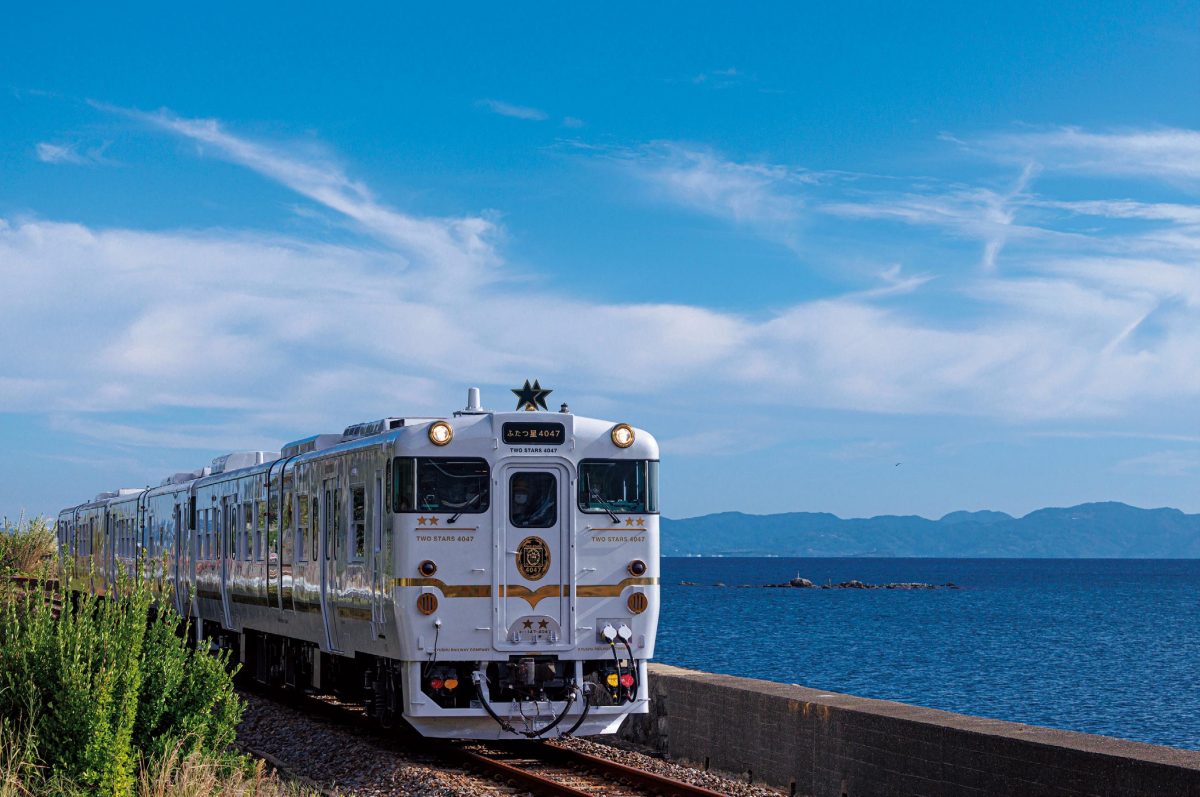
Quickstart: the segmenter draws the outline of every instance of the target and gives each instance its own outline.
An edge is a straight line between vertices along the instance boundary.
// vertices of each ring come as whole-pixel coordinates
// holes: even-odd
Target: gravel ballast
[[[483,777],[448,765],[436,755],[417,749],[405,749],[404,731],[397,731],[395,739],[381,738],[378,730],[364,718],[360,727],[319,718],[261,696],[243,693],[246,709],[238,734],[238,744],[249,753],[260,755],[289,775],[327,794],[351,797],[375,797],[385,795],[414,795],[418,797],[474,797],[478,795],[511,795],[524,793]],[[722,775],[676,764],[628,747],[582,739],[565,739],[555,743],[630,766],[699,785],[735,797],[778,797],[779,792]]]

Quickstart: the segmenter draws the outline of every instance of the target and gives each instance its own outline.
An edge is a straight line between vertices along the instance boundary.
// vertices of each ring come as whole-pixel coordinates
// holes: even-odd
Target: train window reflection
[[[487,462],[481,459],[415,458],[398,457],[393,462],[393,509],[398,512],[421,512],[480,513],[488,511],[490,498],[489,490],[490,474]]]
[[[579,464],[578,491],[578,505],[583,512],[654,513],[658,512],[658,462],[637,460],[585,460]]]
[[[549,528],[555,525],[557,518],[557,480],[554,474],[545,472],[518,472],[510,478],[510,520],[516,528]]]

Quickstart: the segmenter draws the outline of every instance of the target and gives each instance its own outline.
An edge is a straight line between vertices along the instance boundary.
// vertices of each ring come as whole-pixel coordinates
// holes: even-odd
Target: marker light
[[[430,680],[430,687],[435,690],[442,688],[444,684],[443,680],[436,677]]]
[[[640,577],[645,574],[647,567],[645,562],[641,560],[632,560],[627,567],[628,571],[631,575]]]
[[[611,432],[611,438],[613,443],[618,447],[623,449],[627,448],[633,444],[635,437],[633,428],[627,424],[623,423],[615,426]]]
[[[438,570],[436,563],[431,560],[424,560],[419,564],[418,569],[421,574],[426,577],[432,577]]]
[[[611,687],[617,687],[619,683],[618,677],[616,673],[610,673],[607,677],[607,684]]]
[[[620,676],[620,682],[621,686],[628,688],[634,684],[634,679],[633,675],[629,673],[625,673]]]
[[[447,678],[443,683],[444,688],[448,690],[454,690],[458,685],[458,680],[454,678]]]
[[[445,421],[437,421],[430,425],[428,432],[428,436],[430,440],[434,445],[441,446],[447,445],[453,439],[453,430],[449,423]]]

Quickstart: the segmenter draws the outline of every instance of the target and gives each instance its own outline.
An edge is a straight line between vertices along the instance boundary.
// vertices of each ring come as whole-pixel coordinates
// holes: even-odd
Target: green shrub
[[[36,575],[46,571],[53,561],[56,551],[56,536],[50,523],[44,517],[36,517],[29,520],[22,518],[13,526],[6,517],[0,524],[0,578],[8,578],[14,575]]]
[[[137,767],[141,755],[160,756],[175,745],[183,744],[186,752],[210,753],[224,750],[233,740],[241,712],[225,656],[217,658],[188,649],[180,633],[185,625],[168,600],[159,601],[156,616],[149,617],[154,595],[141,578],[120,580],[112,594],[103,599],[84,593],[64,602],[60,618],[54,618],[49,601],[49,588],[42,582],[7,602],[0,616],[0,717],[10,718],[12,731],[35,739],[36,761],[51,774],[77,785],[84,793],[122,797],[132,794],[137,782]]]

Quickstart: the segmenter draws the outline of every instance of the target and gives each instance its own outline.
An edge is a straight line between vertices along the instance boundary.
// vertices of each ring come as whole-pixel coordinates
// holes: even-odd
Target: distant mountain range
[[[1143,509],[1116,502],[1106,502],[1037,510],[1019,518],[995,511],[953,512],[935,521],[917,516],[880,516],[864,519],[843,519],[829,513],[795,513],[757,515],[729,512],[677,520],[661,519],[662,555],[667,556],[987,557],[1136,558],[1200,558],[1200,516],[1169,508]]]

